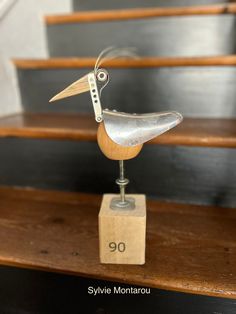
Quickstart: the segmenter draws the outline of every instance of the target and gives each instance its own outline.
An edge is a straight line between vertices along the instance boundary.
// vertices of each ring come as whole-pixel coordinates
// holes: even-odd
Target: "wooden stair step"
[[[92,116],[87,114],[55,114],[50,113],[46,114],[28,113],[23,113],[0,118],[0,137],[15,137],[57,139],[87,141],[96,141],[97,124]],[[198,118],[185,118],[183,122],[177,127],[150,141],[149,144],[174,145],[198,146],[209,147],[221,147],[236,148],[236,119],[220,119]]]
[[[236,298],[236,247],[235,243],[236,231],[235,227],[236,215],[235,209],[227,209],[195,205],[179,204],[148,200],[147,242],[146,261],[145,266],[103,265],[99,262],[97,225],[101,196],[66,192],[0,187],[0,238],[0,264],[77,275],[158,288],[228,298]]]
[[[104,66],[110,68],[135,68],[170,67],[207,66],[236,66],[236,55],[221,55],[223,56],[201,57],[141,57],[137,59],[131,59],[123,58],[115,59],[104,62]],[[12,60],[15,66],[19,69],[54,69],[61,68],[59,69],[76,68],[93,68],[96,62],[96,58],[73,58],[60,58],[38,59],[14,59]]]
[[[97,127],[96,122],[91,115],[85,114],[70,114],[40,113],[41,114],[33,113],[23,113],[8,116],[0,118],[0,137],[12,137],[35,138],[58,139],[76,140],[85,141],[92,141],[96,140],[96,131]]]
[[[45,17],[45,22],[49,25],[59,24],[78,23],[105,21],[127,20],[136,19],[142,19],[159,17],[178,16],[208,15],[231,14],[236,14],[236,3],[223,3],[225,4],[207,5],[196,6],[178,7],[170,7],[166,8],[162,7],[143,8],[127,9],[122,9],[99,11],[75,12],[75,13],[60,15],[49,15]]]

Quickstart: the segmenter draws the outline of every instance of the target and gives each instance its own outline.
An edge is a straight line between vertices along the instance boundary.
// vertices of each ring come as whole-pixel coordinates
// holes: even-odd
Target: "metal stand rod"
[[[135,199],[131,197],[126,197],[125,193],[125,189],[127,185],[129,182],[129,180],[125,178],[124,173],[124,162],[125,161],[121,160],[119,162],[119,177],[116,181],[116,182],[119,186],[120,190],[120,196],[118,197],[114,197],[111,201],[110,208],[115,210],[119,209],[130,210],[135,209]]]
[[[120,177],[120,181],[123,182],[124,180],[124,161],[122,160],[119,161]],[[120,192],[121,202],[125,202],[125,185],[120,185]]]
[[[124,204],[125,203],[127,202],[125,196],[125,190],[126,186],[129,182],[129,180],[124,177],[124,162],[125,161],[121,160],[119,162],[119,168],[120,176],[116,181],[117,185],[118,184],[120,188],[120,202]]]

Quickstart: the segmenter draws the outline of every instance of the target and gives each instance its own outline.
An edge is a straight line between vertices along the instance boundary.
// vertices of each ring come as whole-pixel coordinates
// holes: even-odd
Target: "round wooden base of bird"
[[[103,122],[99,124],[99,125],[97,133],[97,138],[98,144],[101,150],[106,157],[112,160],[126,160],[131,159],[137,156],[141,150],[143,145],[143,144],[138,145],[134,146],[122,146],[116,143],[109,137],[107,133]]]

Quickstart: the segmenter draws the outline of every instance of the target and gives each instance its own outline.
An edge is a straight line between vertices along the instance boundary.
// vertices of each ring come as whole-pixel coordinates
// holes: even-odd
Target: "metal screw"
[[[97,118],[96,116],[96,120],[97,122],[101,122],[102,121],[102,117],[98,116]]]

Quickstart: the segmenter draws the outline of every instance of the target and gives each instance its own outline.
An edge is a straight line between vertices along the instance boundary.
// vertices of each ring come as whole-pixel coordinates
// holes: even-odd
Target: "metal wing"
[[[121,112],[111,111],[107,109],[103,111],[103,116],[105,128],[108,135],[114,142],[120,145],[125,146],[133,146],[144,143],[160,135],[174,127],[180,123],[184,119],[180,113],[174,111],[154,113],[144,114],[130,114]]]

